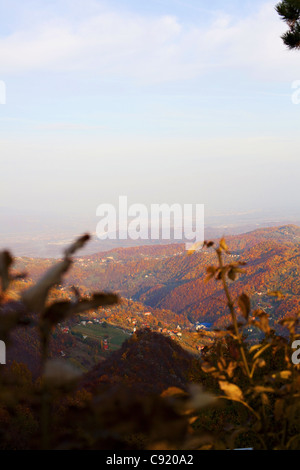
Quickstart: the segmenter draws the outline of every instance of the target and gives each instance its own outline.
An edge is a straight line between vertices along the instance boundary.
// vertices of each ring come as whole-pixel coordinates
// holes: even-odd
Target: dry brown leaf
[[[9,284],[10,278],[9,274],[9,270],[13,262],[13,259],[11,255],[8,251],[4,250],[5,251],[0,252],[0,273],[2,290],[5,291],[7,288]]]
[[[226,381],[219,381],[219,385],[220,387],[228,397],[233,399],[234,400],[243,400],[243,395],[242,391],[237,385],[230,383]]]
[[[245,319],[247,320],[249,316],[251,308],[250,301],[249,297],[244,293],[242,293],[238,298],[238,304],[240,308],[242,314]]]

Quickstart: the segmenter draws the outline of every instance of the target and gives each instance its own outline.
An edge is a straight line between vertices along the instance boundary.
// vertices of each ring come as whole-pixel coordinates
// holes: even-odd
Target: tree
[[[300,49],[300,0],[283,0],[275,6],[275,9],[281,18],[286,22],[289,27],[289,30],[281,36],[284,43],[290,49]]]

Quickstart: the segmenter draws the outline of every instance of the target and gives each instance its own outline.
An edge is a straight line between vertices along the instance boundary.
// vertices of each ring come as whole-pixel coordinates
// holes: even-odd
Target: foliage
[[[205,249],[214,250],[218,263],[207,267],[207,281],[221,283],[232,324],[228,328],[194,333],[203,338],[209,334],[214,340],[206,343],[201,359],[192,359],[181,347],[170,339],[149,330],[139,331],[108,359],[83,377],[78,369],[69,361],[49,357],[51,337],[56,325],[83,311],[120,302],[118,296],[100,291],[84,298],[74,287],[74,300],[49,300],[50,290],[59,283],[72,265],[72,255],[90,238],[84,235],[65,251],[63,259],[52,267],[33,285],[23,291],[20,300],[8,300],[7,288],[21,276],[12,272],[13,257],[7,252],[0,253],[0,275],[2,282],[0,309],[0,338],[9,344],[13,331],[19,326],[37,331],[40,339],[41,359],[40,375],[35,381],[25,365],[14,362],[10,367],[1,366],[0,375],[1,449],[190,449],[227,449],[239,447],[248,447],[256,449],[300,449],[300,369],[292,362],[293,344],[298,338],[299,314],[285,315],[280,324],[288,334],[278,336],[270,323],[268,314],[260,309],[252,309],[250,297],[243,291],[233,298],[231,289],[245,269],[245,262],[231,259],[229,250],[223,238],[217,246],[212,242],[205,242]],[[254,328],[261,332],[262,340],[254,342],[247,332]],[[276,289],[269,293],[277,300],[284,295]]]
[[[240,445],[257,449],[300,449],[300,367],[292,362],[293,344],[300,336],[297,332],[300,321],[300,314],[282,319],[281,323],[290,333],[285,336],[276,335],[269,323],[268,314],[259,309],[252,311],[249,297],[244,292],[234,301],[231,296],[229,286],[238,276],[244,268],[242,262],[223,264],[223,257],[229,250],[223,238],[217,247],[210,241],[208,245],[214,247],[219,265],[207,267],[207,280],[214,279],[222,284],[233,323],[225,330],[215,330],[217,339],[212,345],[207,347],[202,365],[202,382],[207,382],[210,389],[216,393],[221,401],[229,401],[230,405],[222,410],[218,428],[214,430],[218,440],[212,438],[211,448],[220,445],[220,437],[226,448],[233,448]],[[263,334],[262,342],[251,344],[245,332],[255,325]],[[281,292],[272,292],[273,296],[281,298]]]
[[[282,39],[285,45],[290,49],[300,49],[300,0],[284,0],[277,4],[275,8],[277,12],[280,16],[287,24],[289,28],[287,32],[282,35]]]

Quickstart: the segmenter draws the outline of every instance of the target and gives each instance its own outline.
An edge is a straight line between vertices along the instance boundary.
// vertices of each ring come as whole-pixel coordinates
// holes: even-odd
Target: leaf
[[[189,387],[190,399],[187,401],[186,406],[187,409],[196,410],[207,406],[212,404],[216,401],[216,397],[213,395],[204,391],[202,387],[196,384],[191,384]]]
[[[81,371],[76,368],[71,364],[63,360],[59,359],[51,359],[46,362],[44,370],[43,378],[46,384],[55,387],[64,387],[72,384],[78,380],[82,375]]]
[[[9,269],[13,263],[13,259],[9,251],[3,250],[5,251],[0,252],[0,275],[1,279],[2,291],[6,290],[9,284],[10,278],[9,273]]]
[[[203,245],[207,247],[208,248],[212,247],[213,245],[214,247],[214,242],[212,241],[204,241]]]
[[[40,280],[33,286],[26,290],[22,294],[22,300],[26,306],[28,310],[37,312],[43,310],[47,297],[49,290],[55,285],[60,283],[62,276],[69,268],[72,262],[68,258],[56,264],[50,268]]]
[[[263,358],[259,358],[255,361],[256,363],[256,365],[260,368],[264,367],[266,366],[266,362]]]
[[[275,389],[271,387],[261,386],[255,386],[253,390],[254,390],[255,393],[275,393],[276,390]]]
[[[201,368],[203,371],[204,372],[210,374],[216,371],[217,371],[216,367],[215,367],[210,364],[206,362],[202,364]]]
[[[187,392],[177,387],[169,387],[169,388],[165,390],[161,393],[161,397],[165,398],[168,397],[172,397],[187,396]]]
[[[236,268],[231,267],[228,272],[227,274],[229,279],[233,281],[236,279],[237,275],[237,273]]]
[[[72,255],[77,251],[83,247],[86,243],[91,238],[89,234],[86,234],[80,237],[72,244],[65,250],[65,257],[67,258]]]
[[[4,304],[0,309],[0,339],[6,342],[9,340],[9,335],[10,331],[14,329],[18,324],[25,324],[27,319],[25,318],[26,310],[23,303],[19,301],[11,301]]]
[[[256,353],[253,357],[253,360],[257,359],[263,352],[271,346],[271,344],[267,344],[264,346],[257,352]],[[257,345],[260,346],[262,345]]]
[[[237,365],[235,361],[230,361],[230,362],[227,368],[226,372],[229,378],[232,378],[234,374],[234,370],[235,370]]]
[[[206,270],[207,271],[207,275],[205,279],[205,282],[207,282],[214,277],[217,270],[218,269],[213,266],[208,266]]]
[[[260,348],[261,348],[261,344],[257,344],[250,347],[252,348],[249,349],[249,353],[251,353]]]
[[[50,324],[54,325],[60,322],[73,315],[89,310],[104,306],[111,305],[115,304],[119,302],[119,298],[116,294],[104,293],[96,293],[89,299],[81,299],[75,302],[65,301],[56,302],[52,304],[46,308],[43,314],[43,319],[48,321]]]
[[[251,310],[251,306],[249,297],[244,293],[242,293],[238,298],[238,304],[240,308],[242,314],[245,319],[247,320],[249,316]]]
[[[291,377],[292,373],[290,370],[285,370],[283,371],[277,372],[271,375],[273,376],[270,376],[274,379],[280,379],[287,380]]]
[[[267,394],[265,393],[261,393],[261,398],[263,405],[268,406],[270,402]]]
[[[256,314],[259,318],[259,320],[252,321],[251,323],[262,331],[267,334],[270,334],[271,330],[269,323],[269,315],[265,312],[261,311],[257,311]]]
[[[30,311],[40,311],[44,308],[49,290],[55,285],[60,283],[62,276],[69,268],[72,262],[70,256],[75,253],[78,249],[82,248],[90,238],[90,234],[85,234],[79,238],[65,250],[65,259],[48,270],[45,274],[34,286],[23,292],[22,298],[24,303]]]
[[[243,395],[242,391],[237,385],[230,383],[226,381],[219,381],[219,385],[220,387],[224,392],[227,396],[234,400],[243,400]]]
[[[226,238],[222,237],[219,243],[219,248],[224,251],[226,252],[228,251],[228,247],[225,241],[225,239]]]

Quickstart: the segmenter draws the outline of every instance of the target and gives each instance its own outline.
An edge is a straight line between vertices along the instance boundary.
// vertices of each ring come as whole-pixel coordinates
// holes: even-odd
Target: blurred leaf
[[[6,342],[9,340],[9,335],[10,331],[14,329],[17,325],[24,324],[28,324],[28,320],[26,318],[26,309],[23,303],[19,301],[12,301],[4,304],[0,309],[0,339]]]
[[[271,346],[271,344],[266,344],[265,346],[261,347],[261,349],[257,352],[256,353],[253,357],[253,360],[257,359],[263,352]],[[259,346],[261,346],[260,344]]]
[[[217,271],[217,270],[218,269],[213,266],[208,266],[206,270],[207,271],[207,275],[205,279],[205,282],[207,282],[214,277]]]
[[[242,314],[245,319],[247,320],[249,316],[251,310],[251,306],[249,297],[244,293],[242,293],[238,298],[238,304],[240,308]]]
[[[264,393],[275,393],[275,389],[271,387],[269,387],[257,385],[253,388],[254,392],[259,394]]]
[[[292,372],[289,370],[283,370],[285,371],[280,371],[273,374],[270,376],[274,379],[280,379],[287,380],[292,377]]]
[[[269,315],[265,312],[261,310],[258,310],[254,312],[254,314],[257,318],[258,316],[258,320],[251,320],[251,324],[252,324],[258,328],[265,333],[268,334],[272,331],[271,330],[269,323]]]
[[[193,410],[197,410],[212,404],[216,402],[216,397],[213,395],[204,391],[202,387],[196,384],[191,384],[189,387],[189,391],[190,397],[186,403],[186,407],[189,411],[189,409]]]
[[[66,259],[56,264],[50,268],[40,280],[33,286],[26,290],[22,294],[22,299],[28,310],[33,311],[39,312],[44,308],[48,293],[51,288],[57,284],[61,283],[62,276],[69,268],[71,264],[71,260]]]
[[[236,279],[237,275],[236,269],[231,267],[228,271],[228,273],[227,274],[229,279],[233,281]]]
[[[232,378],[234,374],[234,370],[236,369],[237,363],[234,361],[230,361],[230,362],[227,368],[226,372],[229,378]]]
[[[257,366],[260,368],[261,368],[266,366],[266,361],[262,358],[258,358],[256,361]]]
[[[212,241],[204,241],[203,245],[207,247],[208,248],[212,247],[213,245],[214,247],[214,242]]]
[[[227,252],[228,252],[228,247],[225,241],[225,239],[226,238],[222,237],[219,243],[219,248],[224,251]]]
[[[161,397],[165,398],[167,397],[171,397],[187,396],[187,392],[177,387],[169,387],[169,388],[165,390],[161,393]]]
[[[65,250],[65,257],[67,258],[72,255],[77,251],[83,247],[90,239],[91,238],[89,234],[85,234],[77,239],[72,245]]]
[[[261,348],[261,344],[256,344],[250,347],[252,348],[249,349],[249,353],[251,353],[260,348]]]
[[[187,251],[187,254],[190,255],[191,255],[196,251],[202,248],[203,247],[203,243],[201,242],[195,242],[195,243],[191,245]]]
[[[89,299],[81,299],[75,302],[65,301],[56,302],[52,304],[46,308],[43,314],[43,319],[48,320],[50,324],[54,325],[60,322],[73,315],[89,310],[104,306],[111,305],[115,304],[119,302],[119,298],[116,294],[104,293],[96,293]]]
[[[10,278],[9,274],[9,270],[13,262],[13,258],[9,252],[10,251],[3,250],[5,251],[0,252],[0,274],[1,280],[2,292],[6,290],[9,284]]]
[[[48,386],[59,387],[64,387],[72,384],[80,378],[82,374],[80,370],[79,370],[69,363],[61,359],[51,359],[46,362],[44,370],[43,378],[45,382]]]
[[[243,400],[243,395],[242,391],[237,385],[230,383],[226,381],[219,381],[219,385],[220,387],[228,397],[233,399],[234,400]]]
[[[209,363],[203,363],[201,367],[203,371],[204,372],[209,374],[213,372],[217,371],[216,367],[213,366]]]

